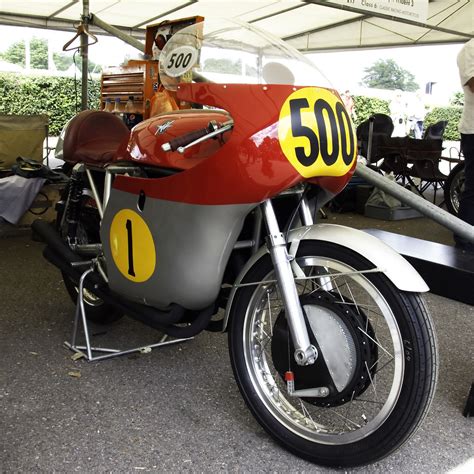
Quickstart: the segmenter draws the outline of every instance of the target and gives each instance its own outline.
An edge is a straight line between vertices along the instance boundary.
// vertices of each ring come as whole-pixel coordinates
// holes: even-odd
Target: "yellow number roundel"
[[[152,275],[155,269],[156,261],[156,256],[155,247],[152,235],[144,219],[135,211],[128,209],[123,209],[116,214],[113,219],[110,230],[110,245],[113,258],[115,264],[122,275],[131,281],[139,283],[148,280]]]
[[[311,87],[295,90],[285,101],[280,112],[278,131],[280,145],[286,157],[295,168],[303,177],[308,178],[319,176],[343,176],[349,171],[356,157],[356,138],[350,118],[341,101],[335,94],[326,89]]]

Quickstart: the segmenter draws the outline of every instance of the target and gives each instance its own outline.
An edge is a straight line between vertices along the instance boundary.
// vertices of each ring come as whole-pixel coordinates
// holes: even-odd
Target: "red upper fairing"
[[[186,170],[167,178],[153,179],[117,176],[112,187],[116,189],[136,194],[143,190],[147,196],[159,199],[205,205],[239,204],[261,202],[297,184],[305,179],[290,162],[283,152],[279,141],[278,126],[281,111],[286,99],[299,88],[285,85],[260,85],[232,84],[224,85],[208,83],[198,84],[180,84],[177,96],[182,100],[218,107],[228,111],[234,122],[234,130],[226,135],[226,144],[219,147],[215,144],[216,151],[209,156],[209,144],[199,150],[193,147],[184,154],[162,152],[160,147],[162,143],[173,137],[167,136],[164,141],[156,132],[157,126],[169,120],[173,120],[172,116],[160,116],[157,120],[151,119],[134,128],[126,148],[120,151],[117,159],[129,159],[149,164]],[[179,114],[167,131],[167,135],[176,126],[176,132],[171,132],[174,137],[207,125],[211,111],[204,111],[202,116],[197,115],[191,121],[183,120],[189,128],[181,129]],[[351,177],[354,165],[344,176],[319,178],[319,184],[334,193],[339,192]],[[211,112],[217,116],[209,119],[223,123],[227,119],[226,115],[216,111]]]
[[[211,120],[221,124],[231,119],[225,111],[202,110],[194,109],[166,113],[142,122],[133,128],[128,141],[121,144],[115,158],[117,160],[135,161],[148,165],[165,167],[184,170],[191,168],[200,163],[206,158],[215,153],[230,136],[230,131],[218,139],[204,141],[188,149],[182,154],[175,152],[165,152],[161,149],[162,145],[177,137],[185,135],[191,131],[206,128]]]

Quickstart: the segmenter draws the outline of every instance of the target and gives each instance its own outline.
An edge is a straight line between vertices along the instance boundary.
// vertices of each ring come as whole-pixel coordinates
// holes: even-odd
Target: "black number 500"
[[[193,53],[190,52],[186,53],[174,53],[171,55],[169,60],[167,66],[168,69],[175,68],[181,68],[179,67],[185,68],[188,66],[192,58],[192,54]]]
[[[291,117],[291,126],[293,137],[306,137],[310,145],[308,154],[302,146],[295,147],[295,153],[298,160],[302,165],[308,167],[314,164],[320,155],[327,166],[333,165],[341,154],[343,160],[346,165],[350,165],[353,159],[355,148],[355,142],[354,137],[350,128],[350,121],[349,116],[342,103],[337,102],[335,108],[335,112],[328,102],[323,99],[316,100],[314,104],[313,110],[316,120],[318,134],[311,128],[302,124],[301,110],[311,107],[306,98],[297,98],[289,101]],[[332,150],[330,150],[328,137],[331,137]],[[327,117],[327,122],[324,117],[324,112]]]

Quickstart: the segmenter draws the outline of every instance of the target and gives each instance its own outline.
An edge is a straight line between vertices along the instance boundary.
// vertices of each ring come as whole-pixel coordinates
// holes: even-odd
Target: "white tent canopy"
[[[243,0],[89,0],[89,11],[104,21],[138,38],[143,38],[146,25],[169,19],[175,19],[198,15],[206,17],[231,17],[252,23],[287,41],[301,51],[317,51],[333,49],[367,48],[385,46],[404,46],[416,44],[437,44],[463,42],[474,36],[474,0],[429,0],[427,22],[404,20],[349,6],[362,3],[315,0]],[[17,0],[0,0],[0,24],[66,30],[72,30],[80,19],[83,11],[83,0],[32,0],[21,2]]]

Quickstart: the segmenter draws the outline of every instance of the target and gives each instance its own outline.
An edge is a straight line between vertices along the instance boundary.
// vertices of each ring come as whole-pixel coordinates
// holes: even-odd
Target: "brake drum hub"
[[[289,334],[287,322],[283,310],[278,316],[275,324],[272,342],[272,356],[275,367],[283,380],[286,371],[293,371],[295,381],[295,390],[325,387],[329,388],[329,396],[322,398],[307,398],[303,400],[319,406],[336,406],[341,405],[364,392],[375,375],[378,354],[373,330],[365,313],[350,300],[341,301],[341,295],[323,291],[317,291],[310,295],[304,295],[300,299],[304,312],[310,340],[318,349],[319,357],[312,366],[299,366],[288,355],[294,353],[294,348]]]

